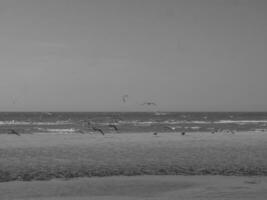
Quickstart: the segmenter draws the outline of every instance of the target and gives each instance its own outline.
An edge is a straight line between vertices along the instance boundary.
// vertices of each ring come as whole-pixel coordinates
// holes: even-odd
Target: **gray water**
[[[267,112],[0,112],[0,133],[7,133],[11,128],[21,133],[51,133],[56,134],[89,133],[93,132],[92,127],[101,128],[104,132],[109,133],[151,132],[178,132],[182,131],[193,132],[203,132],[217,130],[252,131],[267,131]],[[114,125],[119,129],[117,130],[109,125]]]

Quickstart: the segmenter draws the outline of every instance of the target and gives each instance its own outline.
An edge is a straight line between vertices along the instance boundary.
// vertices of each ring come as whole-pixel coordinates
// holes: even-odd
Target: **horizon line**
[[[198,113],[202,112],[211,113],[245,113],[243,112],[252,113],[262,113],[267,112],[267,111],[249,111],[243,110],[245,111],[0,111],[0,113],[24,113],[45,113],[127,113],[125,112],[132,113],[166,113],[164,112],[171,113],[185,113],[183,112],[192,113]]]

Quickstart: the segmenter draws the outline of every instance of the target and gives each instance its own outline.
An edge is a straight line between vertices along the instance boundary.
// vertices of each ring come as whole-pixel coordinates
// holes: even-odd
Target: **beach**
[[[34,182],[14,182],[0,183],[0,195],[1,199],[27,199],[50,200],[74,200],[83,200],[87,199],[96,200],[102,200],[106,199],[115,200],[130,200],[153,199],[157,200],[168,199],[204,200],[208,199],[225,200],[249,200],[247,199],[264,200],[267,198],[267,177],[246,177],[224,176],[183,176],[142,176],[122,177],[118,176],[114,177],[96,178],[80,178],[69,180],[33,181]]]
[[[172,195],[188,195],[184,199],[201,199],[208,195],[213,199],[246,199],[265,199],[266,195],[267,154],[266,150],[267,136],[266,132],[238,132],[234,134],[228,133],[188,133],[183,136],[179,132],[168,133],[162,132],[155,136],[151,133],[116,133],[103,135],[99,134],[27,134],[19,136],[13,135],[0,135],[0,172],[1,176],[0,195],[1,199],[25,198],[56,199],[76,196],[78,200],[88,196],[97,199],[108,196],[125,199],[144,199],[142,193],[146,196],[149,190],[152,197],[144,197],[155,199],[162,195],[162,199],[171,199]],[[37,188],[32,190],[24,190],[23,188],[28,186]],[[120,190],[120,183],[126,188]],[[197,198],[196,194],[204,194]],[[56,192],[53,188],[59,188]],[[74,186],[81,189],[76,190]],[[94,185],[93,189],[90,185]]]

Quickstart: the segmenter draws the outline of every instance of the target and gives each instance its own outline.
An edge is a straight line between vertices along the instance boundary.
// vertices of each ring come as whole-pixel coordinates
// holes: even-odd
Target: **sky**
[[[0,111],[150,111],[154,109],[165,111],[267,111],[267,0],[261,0],[77,0],[0,0]],[[155,102],[158,106],[141,106],[140,104],[150,101]],[[124,94],[128,94],[130,98],[125,102],[121,101]]]

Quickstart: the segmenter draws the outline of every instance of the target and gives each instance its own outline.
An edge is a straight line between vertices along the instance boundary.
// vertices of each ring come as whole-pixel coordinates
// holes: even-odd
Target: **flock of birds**
[[[88,128],[95,132],[99,132],[100,134],[105,135],[105,134],[104,130],[96,126],[97,125],[89,120],[86,121],[87,125],[87,129]],[[211,131],[212,135],[213,134],[220,132],[225,132],[234,134],[235,132],[234,130],[228,129],[221,129],[213,128]],[[165,126],[162,128],[172,132],[176,132],[178,128],[170,126]],[[148,102],[144,102],[141,104],[139,105],[143,106],[147,105],[148,106],[156,106],[158,105],[154,102],[146,101]],[[108,126],[118,133],[119,132],[119,128],[117,127],[115,123],[112,123],[108,124]],[[9,134],[20,136],[21,134],[15,130],[13,129],[9,129],[8,131],[8,135]],[[123,103],[126,103],[130,95],[126,94],[121,97]],[[77,132],[84,134],[86,132],[80,129]],[[181,135],[186,135],[186,131],[180,131]],[[158,132],[153,132],[153,135],[156,136],[158,135]]]
[[[96,132],[99,132],[100,134],[105,135],[105,134],[104,130],[100,128],[95,125],[90,121],[88,120],[87,122],[88,128],[92,128],[90,129]],[[157,104],[155,102],[147,101],[145,102],[144,102],[138,105],[145,106],[157,106]],[[20,136],[21,134],[17,131],[13,129],[9,129],[7,133],[10,134]],[[108,125],[109,127],[114,129],[114,131],[119,132],[119,128],[113,123],[111,123]],[[125,103],[126,103],[129,97],[129,96],[130,95],[126,94],[121,97],[122,98],[122,102]],[[85,133],[85,131],[79,129],[78,132],[81,133]],[[157,135],[157,133],[154,133],[154,135]],[[51,114],[50,112],[49,114]]]
[[[211,134],[219,133],[220,132],[224,132],[228,133],[235,134],[235,131],[231,129],[219,129],[215,128],[211,130]],[[93,125],[92,124],[91,122],[88,122],[89,127],[90,126],[93,131],[101,133],[103,135],[105,135],[105,132],[100,128]],[[177,131],[176,127],[168,126],[164,126],[163,128],[168,130],[172,132],[177,132]],[[119,132],[119,128],[114,124],[109,124],[108,126],[114,129],[117,133]],[[186,135],[186,131],[180,131],[181,135]],[[153,132],[153,135],[156,136],[160,133],[158,132]],[[81,133],[84,133],[82,130]]]
[[[93,131],[101,133],[103,135],[105,135],[105,132],[100,128],[95,126],[91,121],[87,121],[88,128],[89,126]],[[147,105],[148,106],[156,106],[158,105],[154,102],[146,101],[148,102],[144,102],[141,104],[139,105],[143,106]],[[113,123],[111,123],[109,124],[107,125],[115,130],[113,131],[119,132],[119,128]],[[129,97],[129,96],[130,95],[126,94],[121,97],[123,103],[126,103]],[[83,133],[85,132],[81,130],[79,132]],[[157,133],[155,132],[152,134],[157,135]]]
[[[219,129],[215,129],[211,131],[211,134],[219,133],[220,132],[224,132],[228,133],[235,134],[235,131],[230,129],[221,130]],[[101,133],[103,135],[105,135],[105,132],[100,128],[90,124],[90,126],[93,131]],[[21,134],[15,130],[13,129],[9,129],[8,131],[8,135],[9,134],[20,136]],[[117,126],[113,124],[109,124],[108,126],[112,128],[117,132],[119,132],[119,130]],[[174,132],[176,131],[176,128],[174,127],[169,126],[165,126],[163,127]],[[82,130],[78,130],[78,132],[83,134],[86,133]],[[181,134],[182,135],[186,135],[186,131],[182,131]],[[153,135],[156,136],[158,135],[158,132],[153,132]]]

